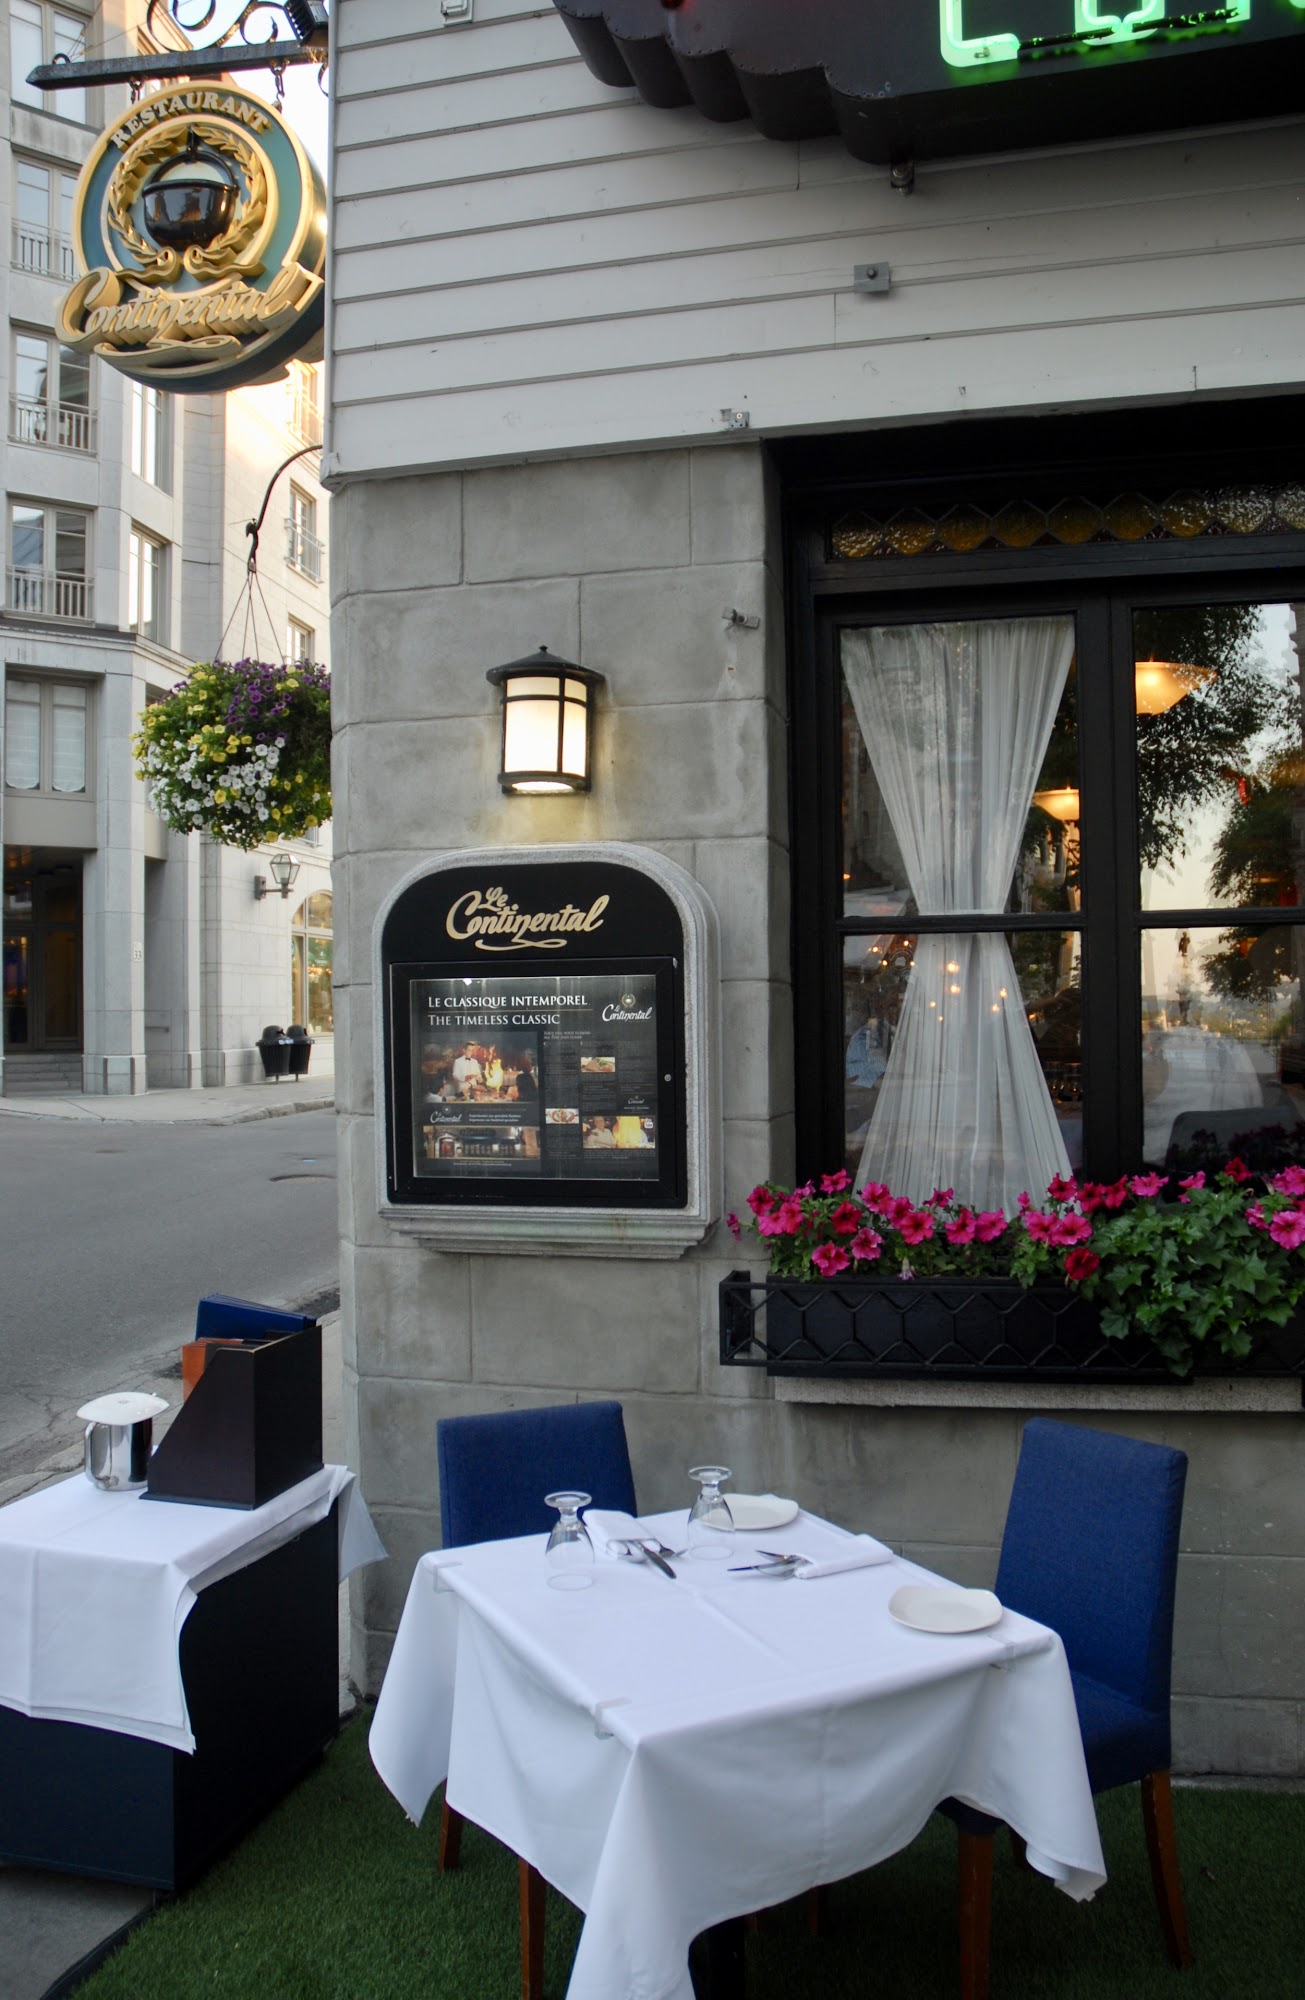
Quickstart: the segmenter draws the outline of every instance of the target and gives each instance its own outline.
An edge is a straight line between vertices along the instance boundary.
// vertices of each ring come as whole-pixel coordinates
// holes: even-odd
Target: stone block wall
[[[733,1466],[740,1490],[782,1490],[853,1528],[866,1528],[963,1583],[991,1583],[1026,1409],[932,1388],[909,1408],[777,1400],[764,1375],[718,1365],[716,1284],[740,1258],[723,1225],[678,1262],[443,1254],[393,1232],[376,1214],[372,932],[380,901],[417,860],[460,848],[603,839],[633,841],[664,852],[697,879],[717,907],[721,930],[725,1203],[737,1208],[755,1180],[793,1167],[784,623],[777,498],[760,446],[726,445],[347,484],[332,503],[336,743],[335,965],[344,1329],[351,1452],[392,1559],[354,1580],[355,1678],[377,1688],[417,1556],[440,1540],[434,1425],[440,1416],[612,1395],[624,1404],[641,1507],[688,1504],[688,1466],[713,1459]],[[1059,1415],[1181,1445],[1191,1458],[1175,1648],[1175,1764],[1180,1770],[1305,1775],[1305,1487],[1299,1410],[1186,1410],[1178,1388],[1129,1403],[1047,1398]],[[597,721],[593,792],[583,798],[504,798],[497,788],[499,717],[485,671],[544,645],[608,676]],[[726,623],[731,609],[762,621],[752,632]]]

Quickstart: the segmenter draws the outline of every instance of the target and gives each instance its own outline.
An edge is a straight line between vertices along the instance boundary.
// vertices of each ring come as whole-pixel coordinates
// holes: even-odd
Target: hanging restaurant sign
[[[137,381],[172,391],[215,392],[278,377],[291,357],[316,358],[324,316],[326,200],[320,175],[294,133],[271,105],[226,80],[161,90],[132,106],[101,135],[81,173],[75,201],[73,236],[79,276],[58,310],[57,337],[71,348],[98,355]]]
[[[1186,7],[1168,0],[904,0],[593,0],[554,0],[591,72],[608,85],[636,89],[648,104],[668,108],[692,103],[713,121],[751,118],[763,136],[790,141],[838,132],[859,159],[886,164],[1067,143],[1296,112],[1305,82],[1305,0],[1234,0],[1223,6]]]

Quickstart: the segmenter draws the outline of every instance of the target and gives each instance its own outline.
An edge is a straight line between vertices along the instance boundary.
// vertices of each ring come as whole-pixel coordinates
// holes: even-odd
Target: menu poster
[[[408,975],[408,1021],[411,1058],[413,1173],[421,1181],[485,1180],[657,1182],[662,1172],[658,1077],[657,978],[654,970],[557,974],[524,971],[512,976]]]

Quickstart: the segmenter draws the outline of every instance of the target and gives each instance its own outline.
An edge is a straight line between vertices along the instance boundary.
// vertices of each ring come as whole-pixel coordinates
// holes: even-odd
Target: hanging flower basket
[[[151,808],[176,832],[208,831],[220,843],[250,851],[270,839],[295,838],[330,818],[330,682],[325,667],[298,663],[288,667],[248,659],[230,663],[198,663],[179,687],[147,708],[132,746],[140,776],[151,788]]]

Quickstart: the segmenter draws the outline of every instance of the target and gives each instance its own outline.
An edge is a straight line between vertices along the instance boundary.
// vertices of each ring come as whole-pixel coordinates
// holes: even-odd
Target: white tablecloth
[[[68,1721],[153,1740],[187,1752],[194,1750],[179,1660],[180,1631],[199,1591],[285,1543],[324,1518],[338,1498],[340,1575],[385,1555],[350,1469],[331,1465],[251,1511],[143,1499],[139,1492],[103,1493],[81,1474],[0,1508],[0,1703],[32,1718]]]
[[[941,1799],[955,1795],[1005,1820],[1028,1841],[1030,1859],[1074,1898],[1090,1897],[1105,1876],[1067,1663],[1057,1635],[1009,1611],[988,1631],[963,1636],[920,1633],[895,1624],[886,1605],[901,1583],[940,1580],[903,1559],[810,1582],[727,1575],[723,1564],[680,1563],[673,1584],[650,1567],[600,1561],[594,1587],[573,1593],[549,1590],[540,1537],[429,1553],[417,1566],[371,1731],[371,1755],[381,1777],[415,1821],[445,1775],[450,1804],[526,1858],[586,1915],[568,2000],[691,2000],[687,1947],[703,1928],[867,1868],[911,1843]],[[789,1528],[760,1535],[761,1546],[826,1556],[847,1540],[842,1530],[803,1514]],[[685,1523],[680,1513],[652,1518],[670,1545]],[[739,1535],[738,1563],[753,1560],[754,1537]]]

